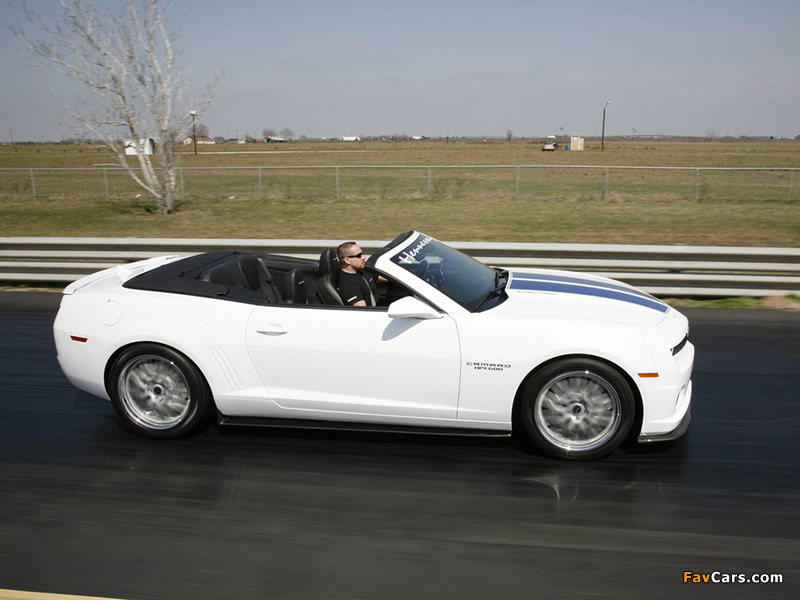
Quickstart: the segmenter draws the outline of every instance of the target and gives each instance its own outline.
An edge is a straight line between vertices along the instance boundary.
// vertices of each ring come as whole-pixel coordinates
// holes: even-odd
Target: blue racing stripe
[[[576,284],[621,291],[630,294],[636,295],[653,300],[657,300],[653,296],[639,290],[614,282],[597,281],[589,279],[564,275],[512,272],[514,279],[519,279],[547,281]]]
[[[653,298],[619,291],[606,287],[592,287],[557,281],[538,281],[522,279],[515,277],[510,285],[510,289],[556,292],[599,297],[621,301],[639,305],[665,313],[669,310],[669,306]],[[585,284],[585,280],[580,281]]]

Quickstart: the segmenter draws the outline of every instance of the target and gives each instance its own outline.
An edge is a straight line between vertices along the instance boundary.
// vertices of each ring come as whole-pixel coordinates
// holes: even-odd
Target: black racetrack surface
[[[1,293],[0,306],[0,589],[133,599],[357,599],[361,600],[591,598],[797,598],[800,591],[800,312],[688,310],[697,351],[693,419],[689,436],[670,446],[622,451],[594,463],[570,464],[527,454],[514,441],[217,428],[182,441],[156,442],[122,432],[109,403],[72,389],[57,366],[50,328],[60,296],[40,293]],[[756,575],[783,583],[738,583]]]

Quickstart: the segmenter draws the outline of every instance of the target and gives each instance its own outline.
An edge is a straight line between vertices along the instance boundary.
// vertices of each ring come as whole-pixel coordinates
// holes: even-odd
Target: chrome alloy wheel
[[[131,419],[144,428],[152,430],[168,429],[181,423],[191,409],[192,401],[191,388],[185,375],[175,363],[164,357],[152,354],[138,355],[125,364],[118,377],[118,394],[125,411]]]
[[[604,378],[587,370],[575,370],[559,374],[543,386],[534,404],[534,419],[536,428],[548,442],[565,451],[587,451],[601,446],[617,433],[621,416],[621,402],[615,387]]]

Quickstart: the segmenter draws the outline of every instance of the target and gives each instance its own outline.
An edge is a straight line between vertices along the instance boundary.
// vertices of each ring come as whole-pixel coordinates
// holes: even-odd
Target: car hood
[[[499,315],[550,317],[554,318],[565,317],[607,321],[643,327],[652,327],[662,321],[673,309],[660,300],[631,286],[611,279],[580,273],[549,270],[525,269],[509,270],[509,279],[506,286],[507,300],[491,310]]]

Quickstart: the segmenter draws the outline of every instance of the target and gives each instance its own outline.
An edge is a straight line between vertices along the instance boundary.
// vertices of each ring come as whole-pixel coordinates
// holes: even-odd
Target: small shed
[[[584,151],[584,138],[579,136],[570,136],[570,151]]]

